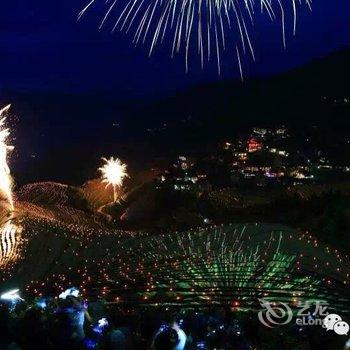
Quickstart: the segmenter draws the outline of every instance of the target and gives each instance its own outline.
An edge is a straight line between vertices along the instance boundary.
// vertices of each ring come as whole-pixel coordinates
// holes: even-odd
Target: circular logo
[[[293,317],[293,313],[290,307],[286,303],[280,302],[276,303],[272,303],[263,299],[259,299],[260,303],[264,310],[259,311],[258,316],[261,323],[267,327],[272,328],[276,326],[285,325],[291,322]]]

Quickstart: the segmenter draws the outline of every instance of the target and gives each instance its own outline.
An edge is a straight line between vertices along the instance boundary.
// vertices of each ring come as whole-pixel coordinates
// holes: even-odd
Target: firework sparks
[[[14,207],[12,193],[12,179],[10,174],[10,170],[7,162],[8,152],[13,150],[14,147],[7,144],[8,136],[9,138],[10,133],[9,129],[5,127],[6,116],[5,118],[4,115],[9,109],[10,105],[0,110],[0,190],[3,195],[6,199],[8,201],[10,210],[13,211]]]
[[[185,52],[185,59],[186,69],[188,71],[190,46],[195,44],[200,58],[202,69],[205,59],[210,60],[214,55],[217,62],[218,73],[220,74],[221,64],[221,53],[226,50],[233,32],[238,35],[232,49],[237,58],[238,65],[243,79],[241,56],[249,52],[254,61],[255,55],[250,32],[254,25],[254,18],[258,10],[272,20],[281,20],[283,43],[286,47],[286,24],[289,11],[293,19],[293,33],[296,34],[298,8],[305,5],[311,9],[312,0],[200,0],[196,1],[192,0],[127,0],[122,6],[115,0],[107,0],[105,4],[105,11],[100,23],[100,28],[107,24],[108,20],[112,17],[112,31],[118,30],[127,32],[133,32],[133,44],[145,43],[148,39],[150,43],[149,55],[151,55],[157,45],[163,41],[165,36],[170,36],[172,43],[172,56],[183,48]],[[103,2],[102,0],[91,0],[82,10],[79,15],[79,19],[92,7]]]
[[[17,260],[18,258],[18,250],[21,239],[22,227],[15,225],[12,221],[12,215],[14,210],[14,206],[12,190],[12,179],[7,161],[8,157],[8,153],[14,149],[14,147],[7,144],[8,139],[10,135],[10,130],[5,125],[6,117],[4,116],[9,110],[11,106],[9,105],[0,110],[0,191],[8,203],[8,209],[10,210],[11,216],[10,220],[5,222],[0,229],[0,266],[3,268],[8,264]]]
[[[111,157],[110,159],[102,158],[105,163],[103,167],[99,168],[102,174],[102,182],[107,183],[107,186],[111,185],[113,186],[114,202],[116,202],[117,198],[116,192],[116,188],[122,185],[125,178],[128,177],[127,170],[127,165],[123,163],[120,159]]]
[[[9,220],[5,225],[1,227],[0,236],[0,267],[3,269],[12,263],[17,261],[20,257],[20,253],[21,236],[23,228],[14,224]]]

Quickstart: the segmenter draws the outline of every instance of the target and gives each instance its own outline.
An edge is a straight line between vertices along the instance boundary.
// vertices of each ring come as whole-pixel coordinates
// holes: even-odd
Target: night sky
[[[237,78],[238,72],[234,57],[227,57],[223,63],[223,75],[218,77],[214,61],[202,71],[194,59],[189,74],[185,72],[183,55],[171,60],[168,46],[161,46],[150,59],[147,54],[147,47],[133,47],[129,36],[119,32],[111,34],[109,25],[101,31],[97,30],[98,20],[103,14],[96,9],[89,12],[81,21],[77,23],[77,14],[87,0],[69,1],[65,0],[55,1],[40,0],[32,1],[11,0],[2,2],[1,8],[0,33],[1,52],[0,59],[0,87],[5,90],[69,92],[99,92],[112,91],[124,98],[145,97],[157,97],[163,94],[170,94],[180,89],[222,79]],[[300,65],[313,58],[320,57],[350,44],[350,4],[348,0],[314,0],[312,14],[305,8],[299,15],[298,31],[295,39],[290,35],[291,27],[288,26],[288,46],[285,52],[282,47],[279,23],[272,24],[257,17],[256,32],[254,36],[258,61],[255,65],[249,59],[245,60],[245,72],[246,76],[267,75]]]
[[[147,45],[134,47],[128,34],[117,32],[112,34],[110,24],[98,31],[99,21],[104,13],[94,9],[77,22],[77,15],[87,2],[83,0],[72,1],[64,0],[55,1],[41,0],[12,0],[2,2],[0,9],[0,99],[2,104],[12,102],[15,118],[11,119],[15,149],[12,162],[17,181],[52,180],[82,181],[88,177],[96,175],[90,170],[96,168],[101,156],[121,154],[119,142],[122,138],[131,134],[131,130],[121,130],[114,127],[123,117],[123,103],[138,106],[137,101],[156,101],[186,89],[220,81],[239,79],[239,73],[235,56],[229,50],[222,62],[222,75],[218,76],[214,59],[201,71],[195,49],[191,50],[190,70],[186,74],[183,54],[171,59],[169,41],[158,47],[150,59]],[[283,49],[280,23],[271,24],[265,17],[257,15],[255,29],[252,35],[258,62],[254,63],[248,58],[243,60],[245,77],[270,76],[302,65],[313,59],[322,57],[350,45],[350,0],[315,0],[312,13],[305,7],[299,13],[297,35],[293,38],[290,16],[287,20],[287,50]],[[103,99],[107,96],[112,103],[107,105]],[[234,37],[229,35],[227,41],[233,41]],[[52,101],[46,96],[55,96]]]

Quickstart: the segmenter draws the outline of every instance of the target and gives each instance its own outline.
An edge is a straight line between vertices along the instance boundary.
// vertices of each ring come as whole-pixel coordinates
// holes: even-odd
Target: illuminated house
[[[236,151],[238,152],[234,152],[233,154],[235,158],[239,161],[244,162],[247,160],[247,153],[242,151]]]
[[[262,143],[253,138],[250,138],[247,142],[247,150],[250,154],[251,153],[258,151],[262,149]]]
[[[284,150],[280,150],[275,148],[271,148],[269,151],[271,152],[269,153],[274,153],[284,157],[288,157],[289,155],[289,153],[288,152]]]
[[[278,129],[277,128],[276,133],[278,135],[286,135],[287,131],[286,128],[282,127]]]
[[[253,133],[259,136],[260,137],[264,138],[268,133],[268,130],[265,128],[260,128],[257,127],[253,128]]]
[[[173,165],[174,168],[179,168],[184,171],[185,171],[193,167],[194,166],[194,162],[193,160],[188,158],[188,157],[183,156],[179,156],[175,163]]]

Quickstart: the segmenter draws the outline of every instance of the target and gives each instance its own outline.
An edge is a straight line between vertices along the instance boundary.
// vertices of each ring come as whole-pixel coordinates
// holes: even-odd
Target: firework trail
[[[7,161],[8,152],[13,150],[14,146],[7,145],[7,140],[10,134],[9,128],[4,127],[4,125],[6,118],[4,115],[9,109],[10,105],[0,110],[0,190],[3,195],[9,203],[9,209],[13,212],[14,208],[12,193],[12,180],[9,167]]]
[[[206,59],[208,61],[215,56],[219,75],[221,67],[221,56],[231,41],[231,32],[238,33],[238,39],[234,45],[233,49],[242,78],[242,56],[248,52],[255,61],[255,55],[250,33],[254,25],[254,18],[258,11],[266,15],[273,21],[280,20],[282,29],[283,45],[286,46],[286,29],[287,15],[292,14],[293,22],[293,32],[296,34],[298,8],[305,5],[311,9],[312,0],[180,0],[126,0],[122,4],[116,0],[92,0],[79,12],[79,19],[90,9],[94,6],[101,5],[105,6],[104,13],[99,26],[101,29],[110,19],[112,23],[112,31],[118,30],[133,33],[133,44],[145,43],[148,39],[150,43],[149,55],[151,55],[156,46],[164,40],[165,36],[170,36],[172,43],[172,57],[181,50],[185,51],[186,72],[188,70],[190,47],[194,44],[200,57],[202,69]]]
[[[13,195],[12,192],[12,178],[10,173],[10,169],[8,165],[8,153],[14,149],[14,147],[7,144],[8,139],[10,135],[10,131],[5,125],[6,117],[4,116],[9,110],[11,106],[9,105],[0,110],[0,191],[8,203],[8,208],[10,212],[10,218],[6,215],[5,223],[3,223],[4,217],[1,218],[0,237],[0,267],[3,268],[8,264],[17,260],[18,258],[18,249],[20,242],[20,236],[23,229],[19,226],[15,225],[12,221],[12,217],[14,209]]]
[[[20,257],[20,248],[22,228],[23,227],[13,224],[11,220],[6,223],[0,228],[0,268],[3,269],[9,264],[16,262]]]

